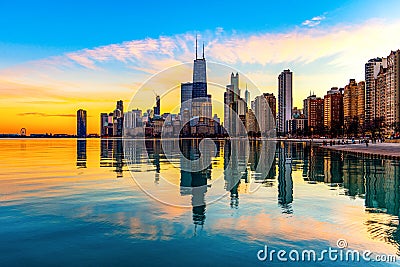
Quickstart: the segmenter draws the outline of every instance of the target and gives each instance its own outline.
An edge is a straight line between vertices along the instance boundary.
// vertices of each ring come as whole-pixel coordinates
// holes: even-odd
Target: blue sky
[[[119,0],[111,1],[52,1],[48,0],[36,1],[28,1],[14,0],[0,2],[0,51],[1,67],[11,64],[58,54],[64,52],[133,40],[147,38],[156,38],[161,35],[171,35],[193,31],[201,32],[221,27],[226,31],[236,31],[240,33],[258,32],[263,31],[276,32],[283,31],[302,24],[306,20],[318,16],[325,16],[323,23],[327,25],[337,23],[352,23],[363,20],[371,16],[378,17],[390,16],[400,5],[394,1],[385,1],[384,6],[376,1],[301,1],[288,0],[283,2],[279,1],[184,1],[123,1]]]
[[[322,98],[331,87],[344,87],[352,77],[359,81],[364,79],[364,64],[368,59],[380,56],[387,56],[391,50],[400,49],[400,18],[398,14],[400,1],[390,0],[382,2],[368,0],[364,1],[188,1],[177,2],[124,1],[0,1],[0,113],[7,114],[0,128],[0,132],[18,132],[21,127],[28,128],[30,132],[59,132],[58,128],[67,129],[70,134],[76,130],[73,115],[78,108],[87,108],[89,115],[89,132],[98,132],[98,113],[114,109],[115,101],[121,99],[129,102],[146,80],[163,70],[193,60],[195,34],[199,35],[199,41],[205,43],[207,61],[225,64],[241,73],[241,89],[248,81],[250,91],[277,93],[277,77],[282,70],[288,68],[293,71],[293,94],[295,106],[302,107],[302,101],[312,91]],[[191,76],[189,67],[184,76],[178,73],[167,83],[178,85]],[[218,83],[222,89],[229,82],[229,73],[210,82]],[[154,97],[150,89],[144,102]],[[162,105],[161,112],[168,112],[167,105]]]

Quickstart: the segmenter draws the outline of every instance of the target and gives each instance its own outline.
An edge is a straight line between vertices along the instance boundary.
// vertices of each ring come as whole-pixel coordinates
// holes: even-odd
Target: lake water
[[[400,255],[399,211],[400,207],[400,162],[391,160],[360,158],[344,153],[331,151],[304,143],[241,142],[185,140],[181,141],[169,140],[162,142],[158,140],[134,141],[88,139],[84,140],[66,139],[1,139],[0,144],[0,261],[2,266],[212,266],[265,266],[289,264],[276,259],[261,261],[256,256],[261,249],[292,251],[314,250],[318,252],[331,247],[343,252],[348,250],[371,251],[373,255]],[[360,263],[326,259],[311,263],[315,265],[355,265]],[[348,245],[339,250],[337,240]],[[289,259],[289,263],[300,266],[303,262],[294,262]],[[362,258],[360,264],[367,264]]]

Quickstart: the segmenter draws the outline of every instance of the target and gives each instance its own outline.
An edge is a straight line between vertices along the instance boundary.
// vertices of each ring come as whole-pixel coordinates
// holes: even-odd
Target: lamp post
[[[341,128],[342,132],[342,139],[344,139],[344,126],[342,124]]]
[[[311,130],[311,142],[313,142],[313,132],[314,128],[312,126],[310,130]]]

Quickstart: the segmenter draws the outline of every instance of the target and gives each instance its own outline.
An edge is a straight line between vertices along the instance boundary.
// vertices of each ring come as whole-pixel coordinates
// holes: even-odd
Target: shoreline
[[[320,147],[331,150],[336,151],[349,153],[354,154],[358,156],[366,156],[372,158],[378,158],[387,159],[400,160],[400,143],[379,143],[371,144],[371,142],[367,148],[365,144],[356,144],[334,145],[330,146],[329,144],[326,146],[320,146]]]

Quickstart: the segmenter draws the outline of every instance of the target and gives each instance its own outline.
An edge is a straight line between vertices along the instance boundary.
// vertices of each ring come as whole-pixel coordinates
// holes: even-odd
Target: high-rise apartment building
[[[375,95],[373,96],[374,102],[372,120],[372,126],[377,126],[378,123],[382,125],[382,127],[385,122],[386,116],[386,78],[387,68],[380,65],[380,69],[377,75],[377,77],[375,81]]]
[[[325,129],[334,134],[340,134],[342,129],[343,123],[343,95],[337,87],[333,87],[332,89],[328,91],[324,98],[324,117],[323,115]]]
[[[387,58],[378,58],[369,60],[365,65],[365,77],[366,81],[365,90],[365,111],[366,125],[370,130],[384,125],[387,133],[389,134],[393,134],[398,130],[400,122],[400,50],[391,51]]]
[[[276,98],[274,94],[272,93],[264,93],[263,96],[265,97],[271,112],[272,117],[274,120],[274,124],[276,121],[277,112],[276,109]]]
[[[248,109],[246,116],[246,129],[249,134],[254,135],[259,131],[258,124],[254,113],[253,110],[249,109]]]
[[[355,79],[350,79],[349,84],[345,86],[344,91],[343,101],[344,119],[344,126],[347,131],[354,132],[359,132],[363,128],[365,120],[365,82],[356,83]]]
[[[303,109],[307,111],[307,116],[306,114],[307,120],[308,130],[313,133],[322,133],[323,129],[324,121],[324,99],[319,98],[321,97],[316,97],[316,95],[310,95],[304,102],[307,106]]]
[[[288,121],[291,119],[292,115],[291,113],[293,105],[292,92],[292,72],[288,69],[282,72],[278,77],[278,111],[277,130],[279,134],[283,135],[288,132]]]
[[[400,50],[395,51],[391,51],[390,55],[387,58],[386,84],[386,92],[385,96],[386,108],[386,114],[385,123],[387,126],[388,132],[392,134],[394,133],[396,128],[398,129],[400,125],[400,63]]]
[[[371,125],[381,116],[378,116],[380,105],[379,100],[380,102],[380,96],[381,92],[377,90],[377,86],[376,82],[378,77],[379,72],[380,72],[382,67],[386,69],[387,65],[387,58],[375,58],[369,60],[365,65],[365,122],[367,126]]]
[[[261,132],[262,136],[267,136],[269,131],[276,129],[275,121],[276,109],[276,99],[274,95],[269,93],[265,93],[256,97],[254,101],[254,114],[256,118],[258,125],[258,130]]]

